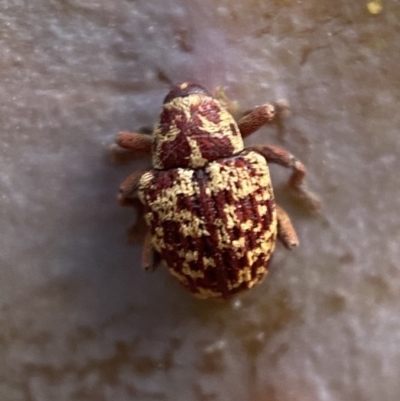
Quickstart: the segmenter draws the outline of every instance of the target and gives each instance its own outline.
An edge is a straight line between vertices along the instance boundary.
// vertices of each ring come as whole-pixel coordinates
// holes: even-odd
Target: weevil
[[[117,145],[133,152],[152,155],[152,168],[146,171],[135,171],[122,182],[119,196],[120,204],[126,206],[136,205],[138,200],[142,205],[147,228],[144,244],[142,265],[146,269],[154,269],[162,260],[180,283],[196,296],[202,298],[229,298],[233,295],[251,288],[264,279],[278,237],[289,250],[299,245],[299,241],[288,214],[275,202],[268,163],[275,163],[292,170],[288,184],[316,209],[321,205],[318,197],[308,190],[305,181],[306,167],[285,149],[269,145],[261,145],[244,148],[243,139],[274,119],[277,107],[268,103],[255,108],[236,122],[230,112],[214,96],[201,86],[186,82],[172,88],[164,100],[160,117],[152,135],[127,132],[120,132],[117,137]]]

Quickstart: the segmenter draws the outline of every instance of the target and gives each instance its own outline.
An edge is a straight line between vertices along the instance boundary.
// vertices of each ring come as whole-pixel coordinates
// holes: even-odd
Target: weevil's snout
[[[201,94],[203,95],[212,97],[212,96],[207,90],[200,86],[199,85],[187,82],[184,82],[172,88],[165,98],[163,103],[165,104],[168,103],[174,99],[180,97],[186,97],[193,94]]]

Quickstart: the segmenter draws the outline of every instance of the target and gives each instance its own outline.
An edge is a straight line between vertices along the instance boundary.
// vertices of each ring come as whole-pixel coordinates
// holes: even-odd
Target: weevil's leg
[[[136,153],[141,154],[150,155],[152,146],[152,137],[148,135],[139,133],[134,133],[123,131],[118,133],[116,141],[116,144],[122,148],[134,151]]]
[[[266,103],[266,104],[257,107],[240,119],[238,122],[239,129],[243,138],[248,136],[255,132],[262,126],[267,123],[272,121],[276,114],[276,109],[274,105]]]
[[[152,142],[152,138],[150,135],[139,133],[134,133],[123,131],[125,132],[120,132],[117,136],[116,143],[112,144],[109,148],[109,155],[110,159],[113,163],[122,164],[126,164],[130,162],[138,157],[148,156],[151,154]]]
[[[138,184],[141,177],[144,172],[139,170],[134,172],[130,175],[121,183],[120,188],[120,192],[118,198],[118,203],[122,206],[128,206],[133,207],[136,211],[136,220],[132,227],[129,228],[127,232],[128,239],[130,243],[136,243],[141,241],[142,237],[141,233],[145,230],[145,223],[143,217],[143,206],[138,197]]]
[[[278,226],[278,237],[283,244],[289,249],[292,249],[300,244],[295,230],[291,222],[290,218],[284,209],[278,205],[276,205],[276,209]]]
[[[149,230],[148,230],[145,237],[143,246],[142,259],[142,268],[147,271],[153,271],[157,268],[161,261],[160,255],[156,252],[151,243],[151,235]]]
[[[129,206],[135,208],[137,217],[136,221],[132,227],[128,230],[127,234],[129,242],[136,243],[143,238],[142,234],[146,229],[146,225],[143,217],[144,213],[143,205],[140,201],[138,195],[139,182],[141,177],[147,170],[137,170],[130,175],[121,183],[120,188],[120,193],[118,199],[120,206]]]
[[[118,201],[121,206],[131,206],[136,207],[140,203],[138,197],[138,186],[141,176],[146,172],[142,170],[138,170],[129,175],[121,184],[119,190],[119,194]]]
[[[289,152],[287,150],[271,145],[261,145],[250,148],[264,156],[268,162],[278,164],[284,167],[293,169],[289,182],[289,186],[293,188],[298,193],[302,199],[308,203],[313,210],[319,211],[321,207],[321,202],[318,196],[308,189],[306,183],[305,183],[306,167]]]
[[[227,111],[234,116],[237,117],[237,114],[240,113],[240,109],[239,105],[237,101],[233,101],[227,96],[223,87],[217,86],[219,87],[216,87],[214,96]]]

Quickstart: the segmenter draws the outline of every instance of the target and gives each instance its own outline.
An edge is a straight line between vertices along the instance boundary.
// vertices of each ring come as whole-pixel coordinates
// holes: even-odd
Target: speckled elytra
[[[171,90],[164,100],[162,111],[152,136],[138,133],[120,132],[117,138],[117,145],[137,153],[151,154],[153,168],[147,171],[135,171],[120,186],[120,205],[136,205],[138,198],[143,206],[145,219],[148,229],[143,250],[143,267],[147,269],[156,267],[160,260],[164,261],[172,275],[193,294],[201,298],[226,298],[248,289],[261,282],[266,274],[277,236],[289,250],[299,244],[298,238],[287,214],[275,201],[267,162],[276,163],[293,170],[288,183],[315,208],[319,207],[319,199],[306,188],[304,180],[306,170],[303,164],[287,151],[275,146],[262,145],[244,148],[243,139],[274,118],[276,107],[271,104],[265,104],[256,108],[237,122],[223,105],[204,88],[190,83],[182,83]]]

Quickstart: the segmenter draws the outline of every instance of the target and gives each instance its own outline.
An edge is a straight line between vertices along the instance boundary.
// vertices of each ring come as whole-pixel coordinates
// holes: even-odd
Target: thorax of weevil
[[[157,169],[167,169],[179,167],[200,168],[212,161],[222,158],[229,157],[243,150],[243,141],[237,125],[231,114],[212,96],[202,93],[195,93],[184,97],[178,96],[164,103],[159,122],[154,130],[153,149],[153,167]]]

